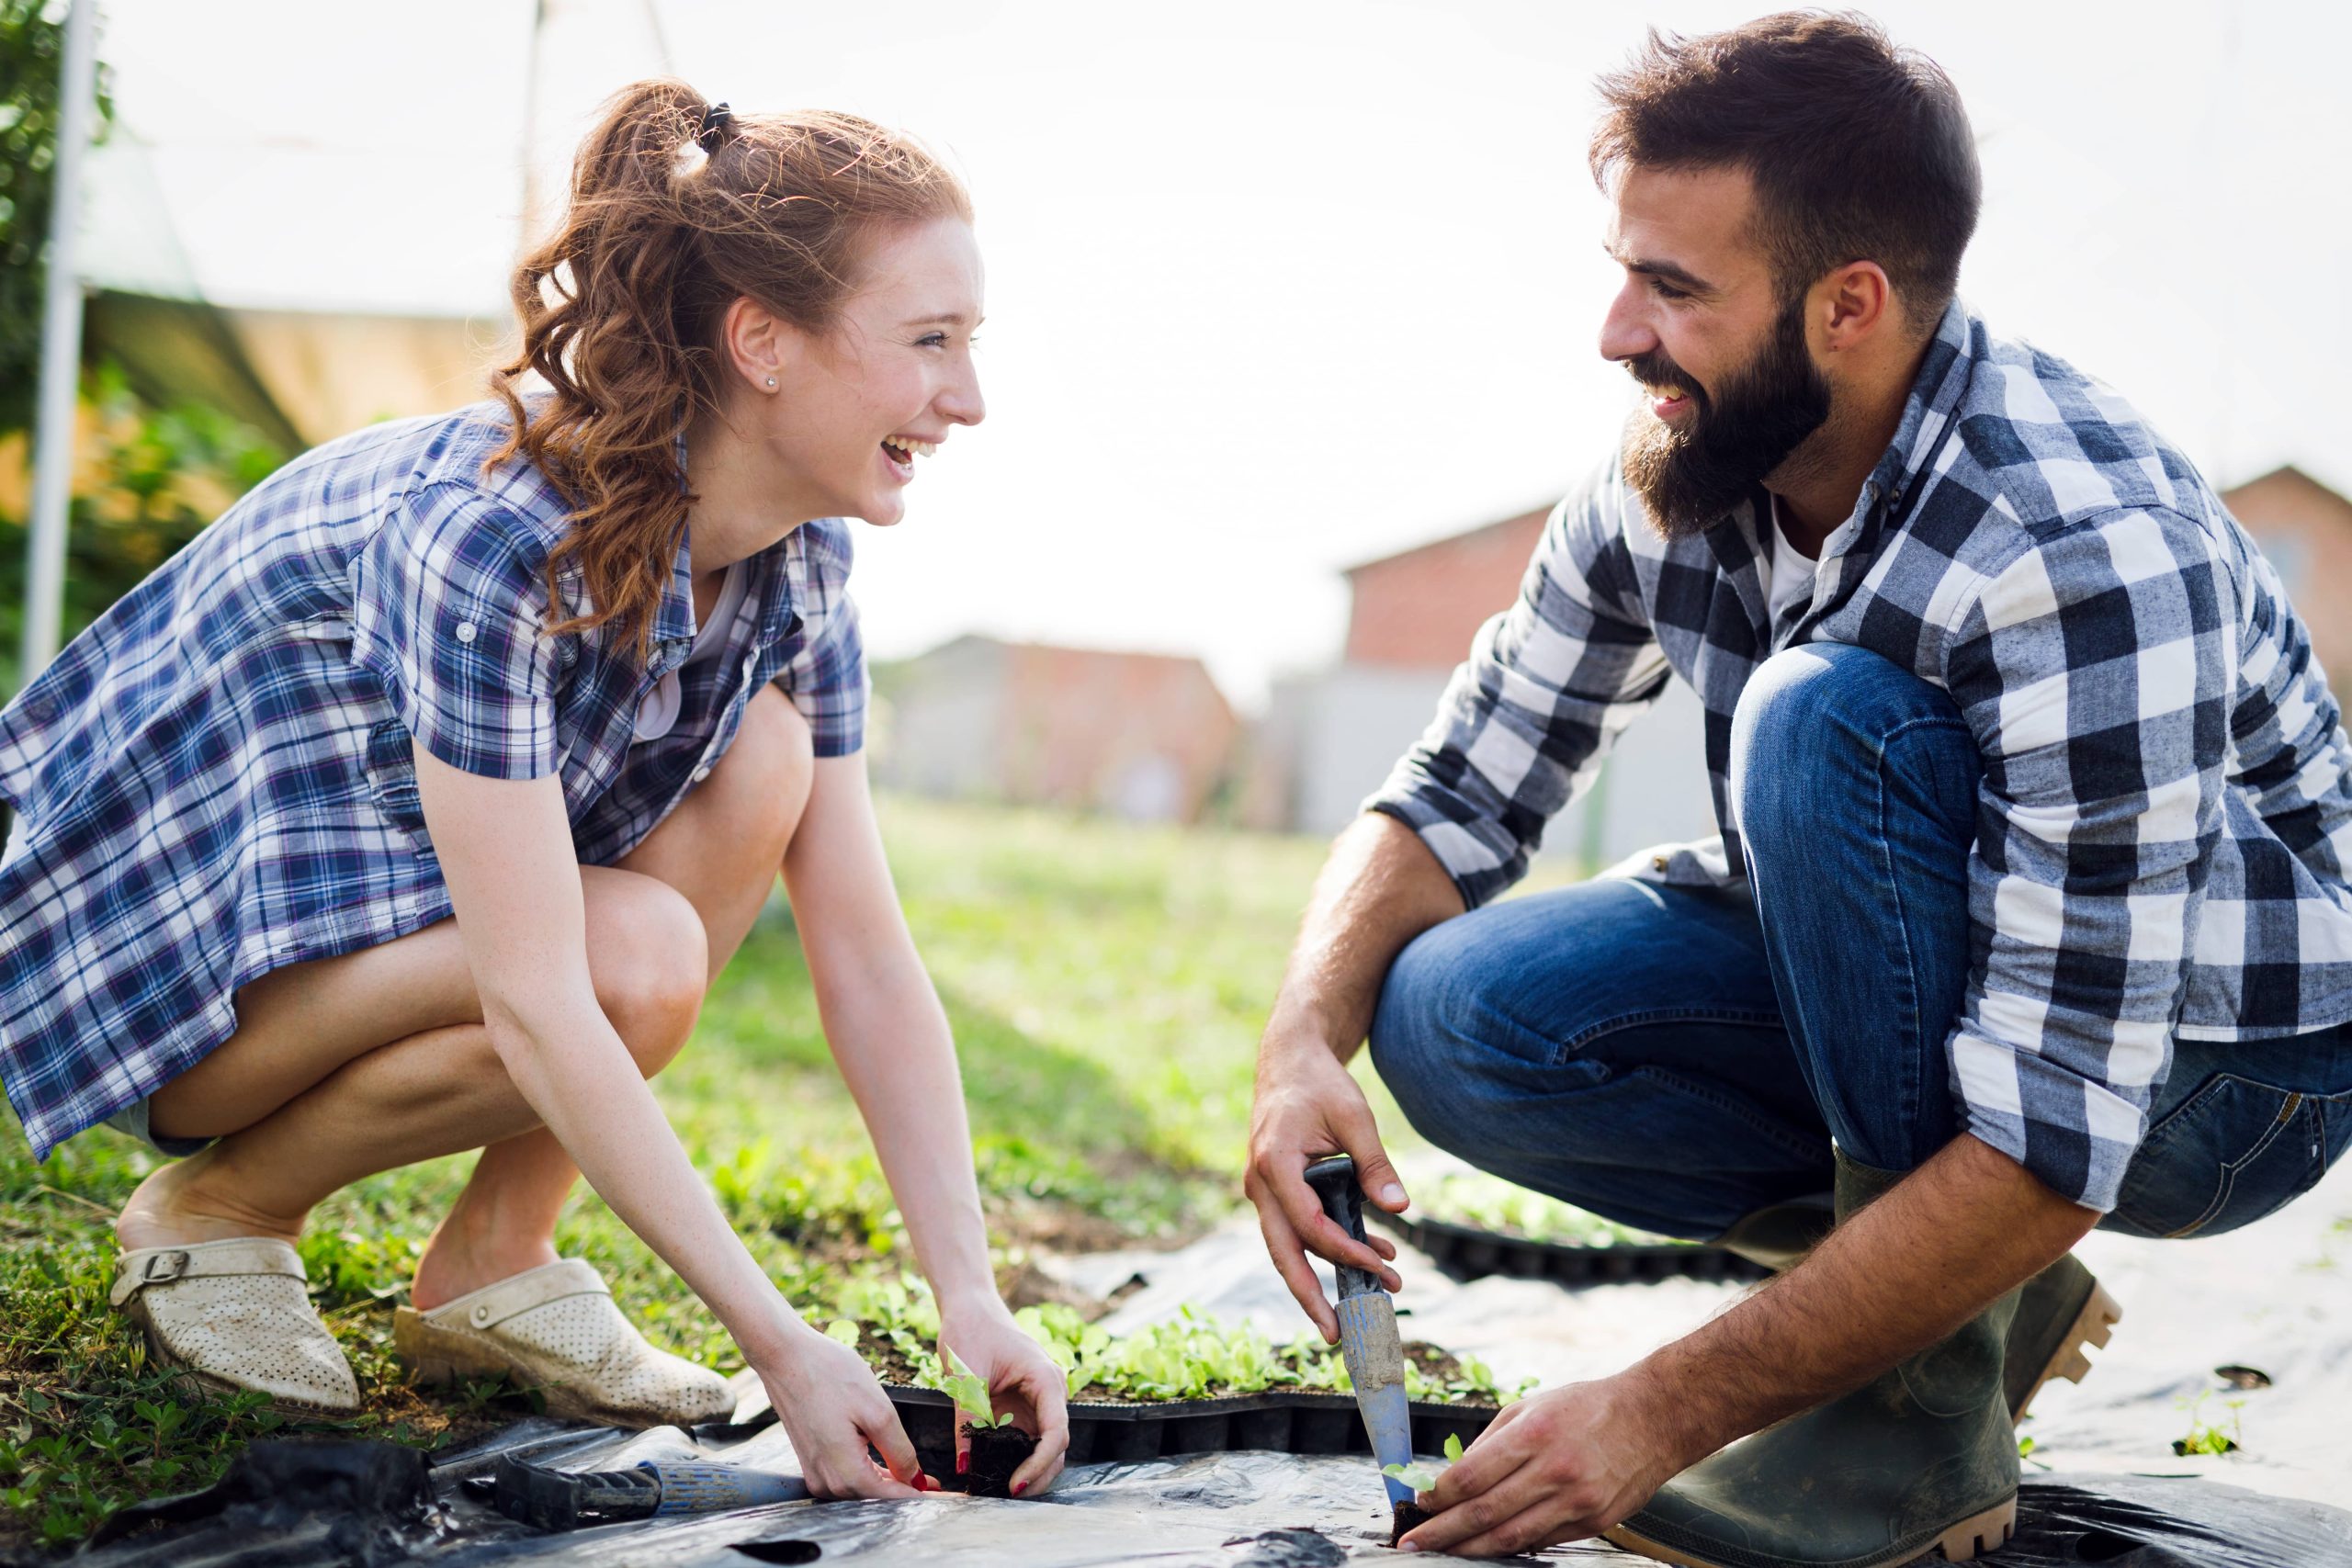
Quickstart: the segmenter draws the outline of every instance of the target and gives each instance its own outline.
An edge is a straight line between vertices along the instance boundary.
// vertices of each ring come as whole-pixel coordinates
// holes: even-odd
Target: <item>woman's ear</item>
[[[789,355],[796,345],[797,334],[763,306],[747,297],[740,297],[729,307],[724,319],[722,336],[729,367],[743,385],[755,393],[767,394],[778,391]]]

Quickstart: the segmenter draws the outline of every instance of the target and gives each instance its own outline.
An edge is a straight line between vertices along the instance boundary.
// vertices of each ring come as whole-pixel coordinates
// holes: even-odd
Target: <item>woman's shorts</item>
[[[159,1137],[152,1132],[150,1122],[150,1100],[143,1098],[105,1120],[103,1124],[128,1134],[169,1157],[185,1157],[209,1146],[216,1139]]]

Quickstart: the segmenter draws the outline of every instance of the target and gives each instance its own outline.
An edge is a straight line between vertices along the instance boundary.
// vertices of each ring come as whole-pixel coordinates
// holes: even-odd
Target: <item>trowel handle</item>
[[[1316,1160],[1306,1168],[1306,1179],[1316,1191],[1325,1213],[1358,1243],[1369,1243],[1363,1217],[1363,1194],[1351,1156],[1342,1154]],[[1335,1265],[1339,1296],[1342,1299],[1382,1289],[1376,1277],[1343,1263]]]

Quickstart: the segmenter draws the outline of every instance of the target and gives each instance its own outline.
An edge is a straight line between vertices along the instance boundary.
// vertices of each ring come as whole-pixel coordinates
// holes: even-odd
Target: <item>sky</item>
[[[979,362],[989,417],[924,464],[896,529],[861,528],[855,586],[873,652],[904,656],[963,633],[1201,655],[1239,706],[1260,704],[1271,680],[1336,658],[1348,606],[1340,568],[1554,501],[1608,456],[1632,388],[1594,345],[1618,273],[1599,249],[1605,214],[1583,163],[1596,74],[1623,60],[1651,25],[1688,33],[1740,22],[1764,7],[1705,0],[1588,6],[1522,0],[1196,0],[1185,5],[901,0],[887,8],[737,0],[548,0],[535,56],[532,0],[408,0],[395,7],[253,0],[111,0],[102,42],[127,145],[105,155],[88,252],[101,278],[176,280],[223,304],[500,317],[530,179],[549,189],[606,92],[666,68],[741,111],[832,107],[911,129],[947,153],[973,188],[989,277]],[[1865,7],[1953,75],[1980,137],[1986,201],[1961,287],[2000,331],[2027,337],[2118,387],[2221,485],[2290,462],[2352,491],[2352,114],[2343,85],[2352,6],[1981,0]]]

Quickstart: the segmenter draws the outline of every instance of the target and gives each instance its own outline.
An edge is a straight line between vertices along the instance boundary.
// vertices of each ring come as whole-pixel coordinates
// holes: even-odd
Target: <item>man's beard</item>
[[[1637,410],[1628,424],[1623,444],[1623,469],[1659,534],[1669,539],[1693,536],[1721,520],[1829,418],[1831,389],[1812,359],[1805,340],[1803,294],[1784,307],[1767,343],[1747,366],[1724,377],[1713,397],[1683,372],[1662,349],[1624,361],[1630,372],[1645,386],[1681,388],[1694,406],[1687,429],[1679,430],[1645,410]]]

